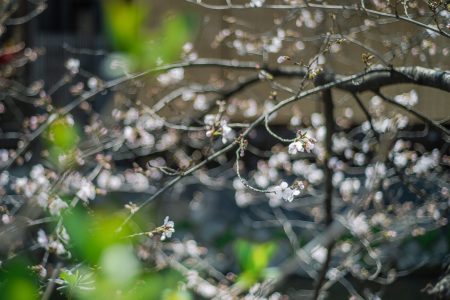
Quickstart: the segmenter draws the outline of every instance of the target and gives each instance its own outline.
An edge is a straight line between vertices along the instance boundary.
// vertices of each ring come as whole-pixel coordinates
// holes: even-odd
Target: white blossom
[[[152,131],[154,130],[161,129],[164,125],[164,121],[160,118],[154,117],[148,114],[144,114],[138,119],[136,123],[136,127],[144,129],[148,131]]]
[[[282,46],[282,39],[281,39],[278,37],[273,37],[271,40],[270,44],[266,47],[267,51],[271,53],[277,53],[281,50]]]
[[[356,165],[361,166],[365,163],[366,159],[366,155],[363,153],[357,152],[359,153],[355,153],[353,157],[353,160]]]
[[[356,178],[346,178],[341,184],[339,189],[341,194],[344,199],[348,199],[351,195],[356,193],[359,189],[361,184],[359,180]]]
[[[227,121],[223,120],[222,119],[220,126],[221,124],[222,136],[222,142],[225,144],[229,141],[233,140],[235,136],[235,134],[232,128],[228,126],[228,125]]]
[[[156,145],[156,149],[159,151],[165,150],[169,148],[174,145],[178,140],[178,136],[175,131],[170,131],[168,132],[167,132],[161,136],[160,137]]]
[[[104,170],[97,177],[97,183],[100,188],[113,190],[117,190],[122,186],[123,182],[123,180],[121,176],[111,174],[111,172]]]
[[[80,184],[80,186],[78,192],[77,191],[76,196],[85,202],[92,200],[95,198],[96,194],[95,186],[89,181],[84,178],[83,178]]]
[[[137,136],[135,129],[130,126],[126,126],[123,130],[123,136],[128,143],[133,144],[135,143]]]
[[[402,152],[400,153],[396,153],[395,152],[393,161],[396,166],[400,167],[404,167],[407,165],[408,161],[408,155],[406,152]]]
[[[175,227],[175,223],[172,221],[170,221],[168,216],[166,216],[164,220],[164,222],[162,226],[163,231],[161,235],[161,241],[163,241],[167,238],[171,238],[172,234],[175,232],[174,225]]]
[[[365,184],[367,188],[371,182],[372,184],[373,182],[382,178],[386,177],[386,166],[382,163],[378,163],[376,164],[367,166],[366,170],[365,171],[366,179],[366,183]]]
[[[327,249],[322,246],[318,245],[311,250],[311,257],[315,260],[320,263],[324,263],[326,258],[327,253]]]
[[[144,191],[148,189],[149,187],[149,183],[148,178],[144,175],[140,173],[132,173],[130,172],[125,174],[125,178],[126,180],[131,186],[134,191]]]
[[[351,146],[351,141],[346,137],[342,135],[333,135],[333,139],[332,137],[333,142],[332,144],[333,150],[334,152],[341,153],[345,150],[350,148]]]
[[[155,144],[155,140],[154,136],[150,133],[142,129],[138,129],[138,133],[139,139],[137,143],[137,146],[142,147],[153,147]]]
[[[216,122],[216,115],[211,114],[207,114],[206,116],[205,114],[204,121],[205,125],[209,126],[213,126]]]
[[[40,164],[33,166],[30,172],[30,178],[35,180],[39,178],[40,177],[44,176],[44,167]]]
[[[158,81],[161,85],[166,86],[177,83],[184,79],[184,69],[182,68],[174,68],[163,74],[160,74],[157,78]]]
[[[49,250],[57,254],[57,255],[61,255],[66,253],[66,250],[64,246],[60,241],[56,240],[51,240],[48,246],[48,250]]]
[[[410,91],[411,92],[401,94],[394,97],[394,101],[405,106],[411,106],[409,107],[416,105],[418,102],[418,94],[414,89]]]
[[[94,90],[98,88],[99,86],[99,79],[95,77],[91,77],[88,79],[87,86],[90,88],[88,89]]]
[[[287,153],[283,152],[273,154],[269,159],[269,161],[268,163],[269,167],[274,168],[282,167],[287,164],[289,164],[289,157]]]
[[[8,150],[4,149],[0,149],[0,160],[1,162],[5,162],[8,161],[9,157],[9,153]]]
[[[42,191],[36,195],[36,199],[35,197],[37,203],[40,207],[45,208],[48,206],[48,202],[49,196],[45,191]]]
[[[206,96],[202,94],[198,94],[200,95],[196,95],[193,106],[195,110],[202,111],[204,111],[209,108],[208,103]]]
[[[296,49],[302,51],[300,50],[304,50],[306,48],[304,42],[300,41],[297,41],[295,44]]]
[[[333,174],[332,179],[333,186],[337,186],[344,180],[345,176],[343,172],[339,171]]]
[[[257,103],[254,99],[250,99],[245,102],[247,106],[245,110],[244,108],[243,115],[246,117],[253,117],[257,115],[258,111],[258,107]]]
[[[277,63],[281,64],[291,59],[290,58],[289,56],[279,56],[277,59]]]
[[[37,241],[40,247],[52,252],[56,253],[57,255],[61,255],[67,252],[63,244],[59,241],[52,238],[49,238],[46,234],[41,228],[38,232],[38,234]]]
[[[327,278],[331,280],[338,280],[341,275],[341,271],[337,268],[331,268],[327,271],[326,276]]]
[[[80,62],[78,59],[73,58],[69,58],[66,62],[65,65],[66,69],[68,69],[71,73],[75,74],[79,72]]]
[[[295,141],[290,144],[288,148],[288,152],[289,154],[294,155],[300,152],[311,152],[314,148],[315,144],[317,141],[313,138],[309,137],[305,134],[301,134]]]
[[[425,154],[420,157],[414,165],[412,169],[415,174],[423,174],[434,168],[438,166],[439,162],[439,152],[436,148],[431,154]]]
[[[324,177],[324,173],[321,169],[315,168],[312,167],[310,171],[307,175],[307,179],[309,183],[313,184],[317,184],[321,183]]]
[[[182,92],[182,96],[181,97],[183,101],[190,101],[194,99],[195,97],[195,93],[191,89],[187,89]]]
[[[295,141],[290,144],[288,148],[288,153],[294,155],[298,153],[299,152],[304,152],[305,150],[303,146],[303,142],[301,141]]]
[[[351,231],[358,235],[362,235],[367,233],[369,230],[369,226],[365,215],[364,214],[360,214],[357,216],[350,215],[347,219],[348,225]]]
[[[40,229],[39,228],[37,239],[38,244],[42,247],[44,248],[48,246],[48,238],[44,230]]]
[[[272,206],[276,206],[280,205],[282,201],[280,200],[283,200],[287,202],[292,202],[294,198],[294,197],[299,195],[303,186],[301,185],[294,187],[290,187],[287,182],[283,181],[281,184],[272,188],[272,193],[268,193],[269,201],[270,199],[269,204]]]
[[[253,7],[262,7],[265,1],[266,0],[251,0],[250,2],[250,6]]]
[[[316,113],[312,113],[310,118],[311,122],[311,125],[316,128],[322,125],[323,125],[324,122],[322,114]]]
[[[0,173],[0,186],[4,186],[8,184],[9,180],[9,173],[8,171],[4,171]]]
[[[139,116],[139,112],[137,109],[132,107],[125,113],[124,124],[127,125],[128,125],[138,120]]]
[[[302,118],[301,116],[296,114],[297,115],[293,115],[290,120],[290,125],[293,126],[298,126],[302,124]]]
[[[6,225],[12,222],[13,219],[14,218],[7,214],[2,214],[2,215],[1,219],[2,223]]]
[[[59,197],[55,196],[57,197],[53,198],[48,207],[49,209],[50,214],[55,215],[60,215],[61,211],[67,208],[68,208],[68,204]]]

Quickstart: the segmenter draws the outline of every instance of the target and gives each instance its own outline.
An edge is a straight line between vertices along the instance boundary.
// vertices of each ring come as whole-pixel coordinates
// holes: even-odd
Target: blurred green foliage
[[[272,257],[275,253],[277,248],[276,244],[273,242],[259,243],[255,243],[244,240],[237,240],[234,247],[238,263],[241,270],[241,273],[238,278],[238,282],[245,287],[248,288],[262,279],[265,279],[272,275],[272,270],[268,269],[269,264]]]
[[[29,300],[38,299],[38,283],[37,278],[33,272],[28,267],[30,262],[22,256],[17,256],[5,262],[5,263],[0,270],[0,299]]]
[[[78,130],[75,125],[70,123],[67,118],[60,118],[51,123],[46,133],[47,147],[49,154],[49,159],[55,166],[60,167],[64,167],[72,161],[71,158],[73,156],[79,142],[80,138]],[[61,161],[61,157],[65,157],[67,158]]]
[[[75,208],[64,216],[64,224],[69,235],[73,246],[71,251],[75,257],[86,260],[92,264],[96,264],[99,260],[102,253],[111,245],[129,242],[129,240],[125,239],[127,235],[131,235],[130,228],[124,228],[120,233],[116,232],[123,221],[123,218],[116,216],[111,216],[105,212],[87,213],[83,208]]]
[[[54,146],[58,147],[63,151],[67,151],[73,149],[76,145],[79,139],[77,132],[74,126],[70,124],[64,119],[60,119],[51,124],[49,133]]]
[[[176,60],[179,56],[182,46],[188,39],[195,26],[195,22],[193,18],[186,14],[176,14],[174,13],[164,16],[158,28],[151,30],[149,29],[151,8],[148,1],[105,0],[104,0],[103,7],[105,18],[106,28],[114,49],[126,55],[125,61],[131,62],[130,71],[136,71],[153,67],[159,62],[168,63]]]
[[[121,299],[126,300],[171,299],[178,300],[192,299],[190,293],[183,291],[177,291],[177,284],[182,280],[181,275],[173,271],[162,271],[158,273],[139,274],[132,280],[118,283],[105,275],[99,269],[90,271],[86,270],[81,271],[77,270],[73,272],[65,271],[60,275],[60,279],[66,280],[67,284],[63,290],[66,294],[68,298],[84,300],[92,299],[105,300]],[[117,263],[121,263],[124,257],[119,255]]]
[[[172,270],[158,271],[145,270],[143,265],[136,255],[130,237],[132,231],[130,227],[124,227],[121,231],[117,231],[124,219],[122,216],[99,211],[95,213],[86,211],[82,209],[75,209],[64,216],[64,224],[71,239],[73,262],[83,262],[83,266],[73,270],[64,270],[60,275],[60,279],[64,281],[64,291],[77,299],[128,299],[132,300],[147,299],[191,299],[189,293],[178,291],[177,287],[179,282],[183,280],[182,275]]]

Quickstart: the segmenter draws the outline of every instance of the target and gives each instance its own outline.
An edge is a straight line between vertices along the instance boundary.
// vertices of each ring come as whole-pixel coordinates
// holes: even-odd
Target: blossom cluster
[[[289,143],[289,148],[288,150],[289,154],[294,155],[300,152],[311,152],[314,148],[314,146],[317,142],[317,140],[311,137],[308,137],[306,133],[303,134],[300,132],[298,137],[295,140],[295,141],[290,144]]]

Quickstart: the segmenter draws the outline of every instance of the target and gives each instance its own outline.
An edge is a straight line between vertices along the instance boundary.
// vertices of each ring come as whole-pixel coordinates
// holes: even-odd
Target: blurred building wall
[[[44,80],[49,84],[59,82],[64,71],[64,61],[68,58],[74,56],[64,46],[72,47],[77,49],[108,50],[109,47],[103,26],[100,0],[49,0],[47,11],[30,22],[27,30],[27,34],[32,46],[46,48],[46,54],[30,66],[30,78],[37,79],[41,76],[45,76]],[[282,13],[268,10],[246,10],[242,11],[230,10],[215,11],[206,9],[187,3],[182,0],[172,0],[170,1],[149,1],[151,8],[151,18],[148,22],[149,27],[156,27],[162,19],[171,11],[193,14],[199,21],[200,26],[194,38],[195,48],[200,57],[211,57],[231,59],[235,58],[245,60],[260,60],[259,56],[246,56],[242,57],[235,55],[235,51],[223,44],[215,49],[210,48],[217,32],[230,25],[224,20],[233,18],[244,27],[256,32],[267,33],[273,29],[273,18],[281,17]],[[388,95],[394,95],[408,91],[413,88],[417,90],[420,100],[415,109],[436,120],[440,120],[448,118],[450,110],[449,93],[427,88],[409,85],[400,85],[386,89]],[[360,58],[363,50],[354,45],[349,45],[341,53],[328,57],[326,67],[344,74],[364,71],[364,67]],[[364,116],[351,98],[336,90],[334,99],[339,105],[336,114],[341,114],[341,108],[352,107],[358,119],[363,120]],[[230,72],[212,68],[193,73],[194,78],[200,81],[208,79],[212,77],[227,78]],[[258,85],[245,91],[242,97],[254,98],[261,102],[266,99],[271,91],[266,87]],[[83,67],[97,75],[100,61],[99,57],[90,55],[78,55]],[[406,35],[414,34],[418,28],[400,22],[394,25],[380,26],[380,32],[401,31]],[[312,96],[311,99],[295,106],[305,115],[321,110],[320,101]],[[283,53],[289,50],[284,48],[280,54],[289,54],[298,59],[312,57],[317,51],[317,47],[305,41],[306,49],[298,53]],[[381,41],[377,39],[375,34],[360,35],[361,42],[382,51]],[[400,65],[428,65],[413,58],[405,61],[393,60]],[[292,110],[281,111],[275,122],[285,123]],[[433,59],[442,59],[442,68],[449,67],[445,57],[439,55]],[[349,22],[355,25],[364,21],[349,17]],[[65,92],[61,92],[58,99],[68,99],[69,95]],[[269,58],[273,64],[279,54],[272,54]],[[372,97],[368,93],[362,96],[366,102]],[[320,27],[316,31],[326,32],[328,28]],[[307,36],[313,36],[315,31],[311,29]],[[299,30],[294,26],[290,30]],[[287,96],[280,94],[280,98]]]

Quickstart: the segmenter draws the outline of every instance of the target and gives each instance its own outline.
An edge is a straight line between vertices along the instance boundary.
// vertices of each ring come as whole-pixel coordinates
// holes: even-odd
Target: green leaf
[[[64,224],[70,237],[74,247],[70,250],[74,253],[74,255],[81,259],[86,259],[92,264],[97,264],[103,251],[111,245],[125,243],[127,240],[123,238],[131,233],[126,226],[119,234],[116,230],[117,230],[123,222],[123,218],[116,216],[112,216],[102,212],[98,212],[94,215],[86,213],[83,209],[73,209],[70,213],[66,214],[64,220]]]
[[[161,60],[165,63],[169,63],[179,58],[182,46],[189,38],[196,24],[194,17],[184,14],[171,14],[162,17],[162,22],[159,28],[151,31],[147,28],[150,15],[150,10],[148,2],[143,1],[139,2],[122,0],[105,0],[103,3],[107,30],[114,48],[119,51],[124,55],[125,61],[129,61],[131,71],[136,71],[151,68],[155,66],[157,61]]]
[[[113,43],[114,48],[121,51],[128,52],[132,51],[137,48],[140,44],[145,41],[141,40],[144,23],[148,19],[150,8],[149,10],[149,5],[142,1],[138,2],[133,1],[115,0],[105,0],[103,3],[106,25],[110,37]]]
[[[24,300],[29,300],[38,299],[38,294],[36,288],[34,284],[28,280],[26,280],[21,278],[17,278],[12,280],[8,283],[8,288],[4,294],[5,298],[5,299]]]
[[[34,272],[30,271],[28,267],[30,262],[22,256],[18,256],[4,262],[0,269],[0,299],[29,300],[38,299],[37,279]]]
[[[266,271],[272,257],[276,250],[276,245],[274,242],[258,243],[253,243],[243,240],[238,240],[235,245],[235,250],[238,262],[242,272],[238,279],[244,286],[249,287],[268,274]]]
[[[192,298],[191,294],[185,291],[179,291],[167,290],[163,292],[162,299],[165,300],[191,300]]]

